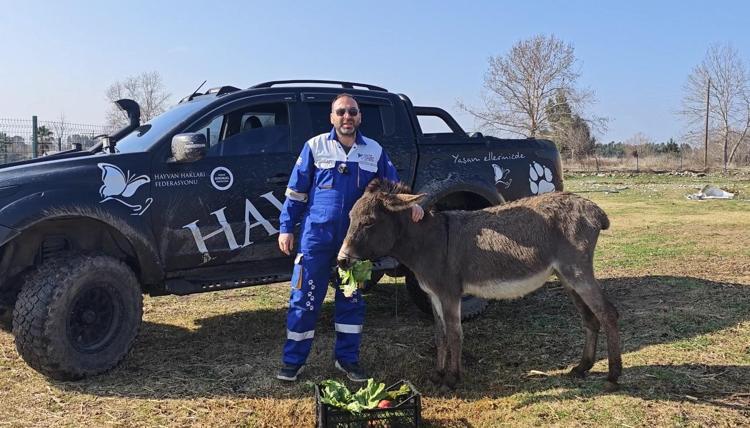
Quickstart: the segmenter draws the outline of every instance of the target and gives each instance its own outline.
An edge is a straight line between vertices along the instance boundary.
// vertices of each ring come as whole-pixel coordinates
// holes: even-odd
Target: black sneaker
[[[277,379],[287,381],[296,381],[299,374],[303,371],[304,365],[300,365],[284,364],[282,368],[279,371],[276,376]]]
[[[366,382],[369,378],[363,369],[359,365],[358,363],[346,363],[340,362],[336,359],[335,367],[346,374],[348,379],[354,382]]]

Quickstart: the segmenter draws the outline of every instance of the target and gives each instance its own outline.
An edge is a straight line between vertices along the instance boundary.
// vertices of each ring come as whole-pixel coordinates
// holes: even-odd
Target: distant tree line
[[[506,136],[551,139],[564,157],[578,159],[590,156],[619,157],[633,155],[644,156],[670,154],[684,154],[708,142],[704,152],[712,159],[720,159],[725,170],[730,163],[743,164],[750,162],[750,74],[737,50],[727,44],[717,44],[710,46],[702,62],[696,66],[688,76],[680,115],[687,123],[684,134],[679,137],[685,142],[679,144],[672,139],[662,143],[654,143],[640,133],[625,141],[599,144],[595,135],[605,131],[608,119],[587,114],[587,109],[595,102],[593,91],[578,86],[579,72],[573,46],[551,35],[538,35],[515,43],[507,53],[489,58],[481,95],[482,106],[470,106],[458,101],[458,107],[473,116],[480,129]]]
[[[623,142],[619,142],[611,141],[605,144],[596,144],[593,148],[592,154],[599,157],[618,158],[623,158],[634,155],[636,152],[639,156],[662,155],[669,155],[690,154],[695,149],[687,143],[678,144],[671,137],[668,141],[660,143],[655,143],[647,142],[635,145]]]

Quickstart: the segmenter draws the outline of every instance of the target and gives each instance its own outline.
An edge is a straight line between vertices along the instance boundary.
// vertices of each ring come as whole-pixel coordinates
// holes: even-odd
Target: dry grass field
[[[431,321],[410,304],[402,281],[387,280],[368,295],[368,311],[362,350],[363,362],[377,380],[389,383],[406,377],[423,393],[423,415],[427,426],[466,427],[523,426],[750,426],[750,175],[694,177],[690,176],[621,174],[566,177],[566,187],[599,203],[608,213],[613,226],[602,234],[596,257],[597,273],[606,292],[621,314],[624,371],[619,392],[603,392],[606,369],[605,341],[601,337],[597,363],[587,379],[573,379],[565,375],[578,359],[584,338],[576,312],[554,277],[543,289],[519,300],[492,302],[482,317],[464,324],[464,382],[451,394],[442,394],[427,379],[435,361]],[[301,382],[290,386],[275,380],[283,339],[288,283],[183,297],[146,298],[142,328],[137,342],[124,363],[110,373],[80,382],[52,382],[27,367],[17,354],[11,334],[0,329],[0,426],[239,426],[258,427],[311,426],[315,423],[313,391],[309,383],[329,378],[342,379],[332,365],[333,336],[332,305],[329,300],[324,307],[309,364]],[[689,201],[684,197],[709,182],[738,193],[733,201]]]

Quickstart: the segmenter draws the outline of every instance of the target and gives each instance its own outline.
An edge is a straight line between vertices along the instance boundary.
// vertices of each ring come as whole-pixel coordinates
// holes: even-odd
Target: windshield
[[[204,107],[216,98],[212,96],[207,97],[198,97],[192,101],[180,104],[145,123],[140,126],[116,143],[116,151],[120,153],[127,153],[142,152],[148,149],[157,141],[176,126],[193,114]]]

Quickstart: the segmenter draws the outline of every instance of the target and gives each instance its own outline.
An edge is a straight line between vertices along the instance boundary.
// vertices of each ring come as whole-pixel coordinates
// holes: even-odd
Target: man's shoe
[[[285,364],[279,371],[276,376],[277,379],[287,381],[296,381],[299,374],[303,371],[304,365],[299,365]]]
[[[366,382],[369,378],[363,369],[359,365],[358,363],[346,363],[340,362],[336,359],[335,367],[346,374],[348,379],[354,382]]]

